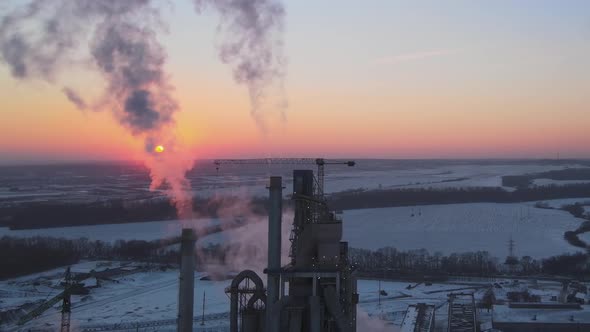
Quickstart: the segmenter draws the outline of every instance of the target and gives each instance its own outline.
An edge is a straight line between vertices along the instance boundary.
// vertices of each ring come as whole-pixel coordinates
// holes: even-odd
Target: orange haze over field
[[[399,158],[449,158],[518,157],[553,158],[557,152],[563,157],[588,157],[590,112],[585,112],[584,104],[569,100],[505,100],[492,96],[434,96],[400,95],[396,96],[330,95],[314,97],[305,92],[292,91],[290,111],[286,123],[270,116],[273,124],[267,134],[261,133],[248,113],[248,103],[238,90],[230,87],[226,91],[234,91],[235,95],[226,99],[211,92],[202,96],[178,95],[183,106],[177,117],[178,127],[176,131],[183,145],[190,147],[198,158],[276,156],[306,156],[310,155]],[[61,94],[46,87],[33,98],[23,97],[29,89],[19,84],[5,80],[2,84],[1,97],[5,114],[0,125],[0,149],[2,155],[24,160],[103,160],[140,158],[142,143],[130,135],[113,120],[111,114],[106,112],[80,112],[63,99]],[[557,110],[566,108],[571,111],[556,118]]]

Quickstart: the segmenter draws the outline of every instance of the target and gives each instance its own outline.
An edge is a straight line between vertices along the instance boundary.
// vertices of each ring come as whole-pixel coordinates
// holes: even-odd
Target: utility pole
[[[205,312],[205,290],[203,293],[203,300],[202,315],[201,326],[205,325],[205,320],[204,316]]]

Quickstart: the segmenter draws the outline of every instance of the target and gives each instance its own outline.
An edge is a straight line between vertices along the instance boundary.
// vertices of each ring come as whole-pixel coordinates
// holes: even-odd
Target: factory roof
[[[426,331],[430,331],[430,326],[433,315],[434,315],[435,307],[431,305],[421,304],[414,304],[409,306],[404,317],[402,324],[400,328],[400,332],[409,332]]]
[[[494,305],[493,310],[493,323],[551,323],[555,324],[578,323],[590,324],[590,306],[585,305],[577,306],[572,306],[553,304],[548,305],[538,304],[533,304],[529,305],[523,304],[518,306],[502,305]]]

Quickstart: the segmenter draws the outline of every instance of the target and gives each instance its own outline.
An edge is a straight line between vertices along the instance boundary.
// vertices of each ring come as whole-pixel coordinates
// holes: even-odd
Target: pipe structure
[[[240,290],[241,292],[240,284],[244,281],[250,282],[255,285],[254,291],[247,304],[245,309],[254,309],[254,305],[256,301],[260,300],[266,304],[267,302],[266,297],[264,294],[264,288],[262,280],[256,273],[251,270],[245,270],[241,272],[233,279],[229,289],[230,297],[230,332],[238,332],[238,322],[240,313],[244,308],[240,306]]]
[[[280,284],[280,275],[275,273],[281,268],[281,241],[282,205],[283,196],[282,193],[282,177],[274,176],[270,177],[269,194],[268,244],[268,270],[276,272],[267,274],[267,291],[266,314],[266,320],[267,332],[278,332],[280,323],[280,313],[275,311],[276,304],[279,300]]]
[[[181,260],[179,282],[178,312],[177,323],[177,332],[193,332],[193,317],[194,295],[194,276],[195,264],[194,257],[195,235],[193,229],[184,228],[186,229],[182,229],[181,242]]]

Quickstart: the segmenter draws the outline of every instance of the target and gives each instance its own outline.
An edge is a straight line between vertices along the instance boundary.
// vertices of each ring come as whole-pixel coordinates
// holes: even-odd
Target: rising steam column
[[[282,200],[282,177],[271,177],[269,188],[269,213],[268,236],[268,269],[271,271],[278,271],[281,267],[281,248]],[[267,281],[266,323],[268,332],[279,331],[280,316],[280,312],[274,312],[278,301],[279,301],[280,275],[276,273],[269,273]]]
[[[195,268],[194,257],[195,235],[193,229],[182,229],[181,242],[181,259],[179,283],[178,317],[177,326],[177,332],[193,332],[193,314],[194,292],[194,270]]]

